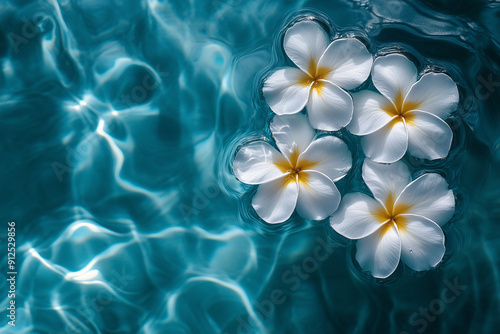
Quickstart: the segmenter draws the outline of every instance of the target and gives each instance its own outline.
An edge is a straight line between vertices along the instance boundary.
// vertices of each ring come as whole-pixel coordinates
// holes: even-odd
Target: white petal
[[[409,59],[402,55],[398,54],[390,54],[390,55],[379,57],[374,61],[372,72],[372,81],[377,90],[390,100],[393,102],[398,101],[402,102],[408,93],[411,87],[417,80],[417,70],[414,64]]]
[[[354,89],[363,83],[369,76],[373,61],[374,60],[364,44],[355,38],[344,38],[333,41],[327,48],[318,63],[318,68],[323,67],[333,70],[324,78],[345,89]]]
[[[373,133],[367,135],[361,138],[361,142],[365,155],[372,160],[383,163],[392,163],[402,158],[406,152],[408,143],[408,139],[406,126],[402,121],[398,121],[395,119],[380,129]]]
[[[438,117],[426,112],[420,111],[415,111],[407,113],[411,115],[410,121],[405,124],[407,124],[408,138],[408,151],[415,157],[427,159],[439,159],[447,156],[451,146],[453,135],[453,133],[448,124]]]
[[[298,158],[299,154],[306,150],[316,133],[309,123],[306,116],[299,114],[293,115],[275,116],[272,121],[270,127],[272,134],[280,151],[289,159],[295,160]]]
[[[233,171],[236,177],[242,182],[248,184],[259,184],[271,181],[279,178],[285,175],[276,165],[275,163],[283,159],[283,155],[267,143],[263,142],[253,142],[241,148],[236,155],[233,164]]]
[[[347,128],[352,133],[356,135],[366,135],[374,132],[380,129],[394,118],[382,109],[392,103],[388,100],[383,95],[366,90],[353,94],[354,110],[353,117]]]
[[[411,268],[417,271],[427,270],[437,265],[442,259],[445,252],[444,237],[442,230],[437,224],[423,217],[412,215],[404,215],[405,219],[404,226],[399,228],[398,230],[401,241],[401,259]]]
[[[328,131],[336,131],[347,125],[351,120],[353,112],[353,104],[351,96],[338,86],[326,81],[320,81],[320,87],[313,87],[307,105],[308,114],[311,125],[316,129]]]
[[[262,184],[258,188],[256,193],[252,200],[252,206],[261,218],[268,223],[273,224],[284,222],[290,217],[294,210],[297,202],[298,192],[298,187],[297,182],[293,179],[290,183],[285,177]]]
[[[455,201],[453,191],[448,189],[448,185],[445,179],[437,173],[429,173],[421,176],[409,184],[403,191],[397,200],[395,205],[401,205],[407,208],[404,213],[422,216],[431,220],[442,227],[453,215],[455,210]]]
[[[338,233],[349,239],[361,239],[373,233],[381,227],[383,223],[378,220],[374,213],[385,209],[376,200],[362,193],[349,193],[343,197],[342,201],[337,211],[332,214],[330,218],[330,226]]]
[[[335,184],[325,175],[321,173],[313,171],[305,172],[300,172],[299,193],[297,204],[297,212],[304,218],[312,220],[320,220],[324,219],[334,212],[337,209],[340,202],[341,196]]]
[[[357,250],[356,255],[356,259],[362,268],[367,271],[371,272],[372,276],[379,278],[385,278],[391,275],[395,270],[399,263],[401,251],[401,244],[397,229],[392,222],[387,224],[372,234],[362,239],[358,240],[356,246]]]
[[[394,203],[403,190],[411,181],[411,175],[409,169],[404,163],[400,161],[387,165],[381,164],[365,159],[362,169],[362,176],[364,181],[374,196],[379,202],[383,204],[391,210]]]
[[[284,49],[290,59],[301,69],[306,72],[311,72],[313,66],[316,70],[316,66],[321,56],[327,47],[329,42],[329,39],[327,34],[319,24],[313,21],[302,21],[297,23],[287,30],[284,39]]]
[[[324,174],[333,181],[336,181],[344,177],[351,167],[352,163],[352,156],[346,144],[339,138],[332,136],[326,136],[315,140],[308,147],[299,157],[299,167],[302,167],[306,170],[318,171]]]
[[[404,102],[412,102],[413,105],[418,105],[418,109],[431,113],[445,120],[457,107],[459,99],[459,95],[456,83],[447,75],[443,73],[427,73],[420,78],[411,88]]]
[[[278,70],[265,80],[263,88],[263,94],[265,99],[272,111],[279,115],[292,114],[296,113],[302,110],[308,101],[310,90],[310,85],[303,85],[303,79],[306,74],[297,68],[287,67]]]

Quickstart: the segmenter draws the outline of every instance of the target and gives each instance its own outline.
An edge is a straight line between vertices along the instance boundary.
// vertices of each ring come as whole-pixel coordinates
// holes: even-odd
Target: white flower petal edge
[[[302,163],[306,163],[311,170],[317,171],[323,173],[333,181],[337,181],[344,177],[350,169],[352,164],[352,160],[351,153],[345,143],[339,138],[332,136],[324,136],[313,141],[305,151],[301,153],[299,159]],[[306,162],[314,162],[313,164]]]
[[[264,81],[263,94],[266,101],[275,114],[281,115],[298,113],[300,111],[304,108],[308,100],[312,84],[304,84],[303,80],[304,74],[301,70],[291,67],[287,67],[276,71]]]
[[[383,110],[385,106],[391,103],[387,98],[377,93],[371,91],[365,90],[353,94],[353,102],[354,110],[352,119],[347,128],[353,135],[365,135],[370,134],[380,129],[397,116],[392,116]]]
[[[312,220],[320,220],[324,219],[334,212],[337,209],[341,199],[340,193],[334,183],[325,175],[316,171],[309,171],[307,172],[303,172],[302,178],[302,182],[299,182],[299,195],[297,205],[297,212],[304,218]]]
[[[265,183],[285,176],[285,173],[279,169],[276,165],[282,158],[282,154],[265,142],[253,142],[241,148],[236,155],[233,164],[233,171],[235,175],[241,182],[253,185]]]
[[[435,160],[444,158],[447,156],[451,146],[453,137],[453,132],[446,122],[434,115],[423,111],[413,111],[408,113],[411,121],[407,122],[408,140],[408,150],[410,154],[418,158]]]
[[[381,227],[382,223],[374,217],[373,213],[384,208],[376,201],[367,195],[360,193],[350,193],[345,195],[338,209],[330,218],[330,225],[336,232],[350,239],[360,239],[369,236]]]
[[[299,191],[297,182],[293,180],[290,183],[285,176],[285,177],[266,183],[262,184],[258,187],[257,191],[252,200],[252,206],[260,217],[268,223],[272,224],[281,223],[290,218],[295,208],[297,201]]]
[[[391,55],[382,56],[375,59],[372,70],[372,80],[376,89],[390,101],[397,104],[398,100],[403,101],[410,90],[411,86],[416,82],[418,73],[416,67],[409,59],[402,55],[398,54],[389,54]]]
[[[322,27],[317,23],[313,21],[299,21],[286,31],[283,44],[286,53],[291,60],[303,71],[311,75],[314,75],[312,68],[316,69],[316,65],[329,43],[329,39],[328,36]]]
[[[275,116],[270,126],[274,138],[281,153],[265,142],[255,142],[241,148],[236,155],[233,165],[234,174],[243,182],[251,184],[260,184],[258,189],[252,201],[252,206],[260,217],[267,222],[273,224],[281,223],[289,219],[296,207],[299,214],[308,219],[317,220],[326,218],[336,210],[340,201],[340,194],[334,182],[344,176],[351,167],[352,163],[352,158],[346,144],[338,138],[331,136],[326,136],[313,140],[315,133],[304,116],[299,114],[293,115]]]
[[[396,269],[399,263],[401,252],[401,240],[400,240],[397,228],[394,224],[391,223],[381,228],[372,234],[362,239],[358,240],[356,246],[357,250],[356,255],[356,259],[363,270],[371,272],[372,275],[377,278],[386,278],[392,274]]]
[[[279,149],[288,160],[292,162],[296,162],[300,153],[306,150],[312,141],[315,135],[315,131],[311,127],[307,119],[304,115],[298,114],[296,115],[288,115],[277,117],[275,116],[271,122],[270,129],[274,139]]]
[[[399,229],[399,234],[401,241],[401,258],[408,266],[414,270],[419,271],[427,270],[437,265],[442,259],[445,252],[444,235],[440,227],[434,222],[422,216],[410,215],[403,215],[406,219],[406,223],[403,229]]]
[[[317,86],[312,88],[307,106],[307,108],[310,124],[316,129],[327,131],[336,131],[346,126],[351,121],[353,113],[353,102],[351,96],[341,88],[336,85],[326,81],[321,81]]]
[[[418,271],[425,270],[435,266],[442,260],[445,250],[443,233],[440,227],[452,217],[454,212],[454,197],[445,179],[436,173],[425,174],[404,186],[405,180],[409,181],[409,169],[401,162],[385,166],[365,159],[362,175],[366,183],[378,201],[362,193],[353,193],[345,195],[337,211],[330,216],[330,224],[335,231],[349,239],[358,239],[356,258],[363,270],[371,272],[374,277],[385,278],[392,274],[397,267],[400,257],[411,268]]]
[[[391,163],[400,160],[406,153],[408,145],[408,133],[404,122],[392,121],[380,129],[361,138],[361,143],[364,152],[367,157],[374,161],[384,163]]]
[[[411,88],[404,101],[409,101],[414,104],[418,105],[418,109],[431,113],[445,120],[457,107],[459,100],[459,95],[457,86],[453,80],[447,75],[443,73],[434,73],[430,72],[423,75]]]
[[[370,190],[377,201],[382,204],[390,202],[394,203],[400,194],[411,181],[411,175],[409,169],[403,162],[399,161],[389,165],[383,165],[366,159],[363,164],[362,169],[362,176],[363,180]]]
[[[452,190],[448,189],[448,183],[441,175],[433,173],[429,173],[421,176],[407,185],[397,199],[395,205],[401,205],[407,207],[406,214],[419,215],[429,219],[441,226],[451,219],[455,211],[455,198]]]
[[[318,68],[327,68],[332,70],[323,78],[345,89],[353,89],[361,85],[368,78],[373,62],[373,57],[362,42],[354,38],[342,38],[334,41],[329,45],[321,57],[318,63]]]

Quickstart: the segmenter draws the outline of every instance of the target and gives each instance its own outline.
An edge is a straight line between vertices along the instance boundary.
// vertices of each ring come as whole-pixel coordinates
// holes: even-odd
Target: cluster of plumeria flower
[[[373,59],[364,44],[356,38],[342,38],[332,41],[322,27],[313,20],[304,20],[294,24],[285,34],[283,43],[286,54],[296,66],[277,69],[264,81],[263,92],[264,98],[275,115],[269,127],[278,149],[264,141],[255,141],[242,147],[234,157],[233,170],[240,182],[259,186],[251,204],[258,215],[267,223],[274,224],[287,221],[295,210],[305,219],[322,220],[330,216],[330,225],[337,233],[356,241],[356,259],[362,269],[379,278],[386,278],[394,272],[401,260],[416,271],[426,270],[435,266],[442,260],[445,250],[443,233],[440,226],[449,221],[455,210],[454,194],[443,177],[435,173],[426,173],[413,180],[407,166],[399,160],[407,153],[422,159],[439,159],[448,156],[453,134],[449,126],[444,121],[457,107],[459,97],[456,83],[445,73],[428,72],[420,76],[414,64],[402,54],[390,54]],[[362,167],[362,178],[372,196],[360,192],[350,193],[342,198],[334,182],[344,177],[351,168],[352,156],[346,144],[336,136],[324,132],[343,129],[361,137],[361,146],[366,157]],[[375,90],[364,90],[351,94],[346,91],[358,88],[370,75]],[[308,116],[300,112],[305,108]]]

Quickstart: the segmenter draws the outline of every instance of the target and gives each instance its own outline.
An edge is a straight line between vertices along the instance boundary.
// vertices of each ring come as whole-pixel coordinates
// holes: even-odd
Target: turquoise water
[[[500,129],[500,3],[491,1],[262,1],[196,1],[0,0],[0,204],[2,333],[452,333],[496,333],[500,324]],[[268,125],[272,115],[260,93],[263,77],[276,67],[287,63],[280,40],[287,25],[299,15],[313,15],[330,27],[332,36],[354,35],[362,39],[373,53],[405,49],[421,69],[428,67],[446,70],[458,84],[461,96],[459,108],[448,121],[455,134],[449,158],[428,164],[406,155],[405,159],[415,175],[430,170],[444,175],[457,196],[457,213],[444,228],[447,250],[443,262],[435,269],[418,274],[401,265],[388,280],[376,280],[360,270],[354,259],[354,243],[337,235],[325,221],[308,222],[296,214],[285,224],[271,227],[260,220],[249,204],[256,189],[237,182],[230,167],[237,148],[248,140],[270,136]],[[7,323],[7,222],[16,223],[16,327]],[[353,170],[338,185],[342,194],[363,188],[359,169],[363,156],[358,139],[343,130],[336,134],[344,139],[353,153]]]

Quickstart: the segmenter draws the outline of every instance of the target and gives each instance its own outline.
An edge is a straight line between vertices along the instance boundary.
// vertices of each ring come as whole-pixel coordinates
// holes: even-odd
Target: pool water
[[[500,321],[500,2],[435,0],[403,1],[337,0],[333,1],[197,0],[189,1],[75,0],[0,0],[0,208],[2,333],[216,333],[235,334],[268,333],[497,333]],[[391,277],[380,281],[361,271],[354,258],[355,243],[336,234],[326,221],[307,221],[296,214],[283,225],[269,225],[261,221],[250,205],[256,188],[239,183],[230,169],[236,150],[248,140],[271,137],[268,125],[273,115],[259,92],[264,78],[275,67],[290,64],[281,48],[281,38],[290,22],[303,15],[313,16],[329,25],[331,36],[355,36],[364,41],[373,55],[403,49],[421,69],[444,69],[459,84],[460,106],[448,121],[455,135],[448,158],[430,162],[404,156],[415,176],[429,170],[445,176],[456,196],[456,214],[444,228],[447,251],[441,264],[429,271],[418,274],[401,264]],[[334,133],[346,141],[353,155],[353,169],[338,185],[342,195],[363,188],[359,168],[364,158],[358,139],[344,130]],[[7,323],[9,300],[7,240],[8,222],[16,222],[15,328]]]

